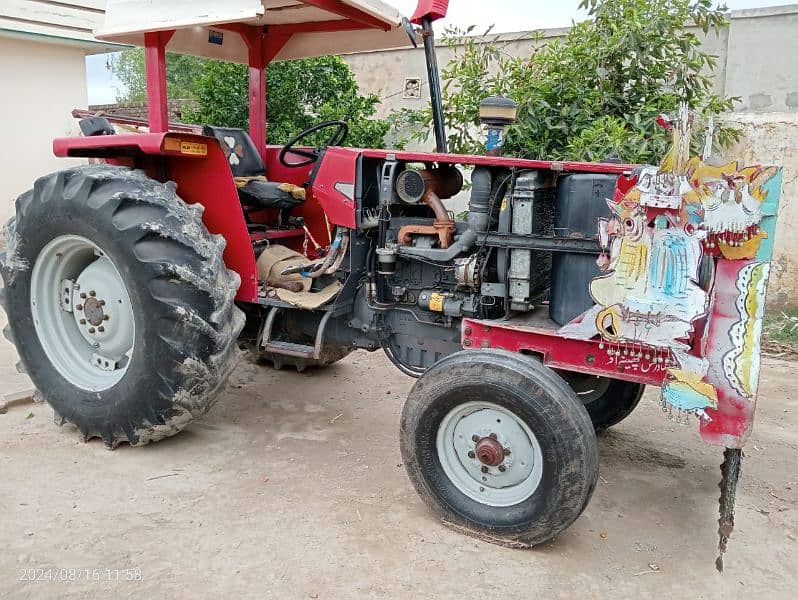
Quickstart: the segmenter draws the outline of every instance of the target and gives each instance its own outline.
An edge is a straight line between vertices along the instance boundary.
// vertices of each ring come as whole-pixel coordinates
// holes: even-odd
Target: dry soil
[[[14,407],[0,417],[0,598],[160,597],[165,598],[607,598],[795,598],[798,591],[798,455],[798,363],[767,359],[763,370],[758,422],[746,450],[737,502],[737,521],[722,576],[714,570],[720,449],[703,444],[695,426],[674,425],[661,413],[652,389],[632,416],[600,437],[601,479],[590,504],[579,520],[558,539],[534,550],[512,550],[485,543],[445,528],[419,501],[402,468],[397,439],[399,411],[413,381],[395,370],[382,354],[357,353],[323,372],[274,371],[243,359],[211,414],[174,438],[142,448],[124,446],[110,453],[98,439],[84,444],[72,427],[55,427],[50,407],[38,404]],[[0,390],[7,392],[30,385],[14,372],[14,351],[5,341],[0,342]],[[31,569],[77,569],[84,581],[21,581]],[[141,581],[124,581],[131,574],[140,574]]]

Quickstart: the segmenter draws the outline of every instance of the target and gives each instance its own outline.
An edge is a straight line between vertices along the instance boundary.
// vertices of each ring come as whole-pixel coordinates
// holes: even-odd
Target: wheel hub
[[[95,298],[88,298],[83,305],[83,312],[87,321],[93,326],[99,326],[103,324],[105,316],[103,309],[105,302],[106,301]]]
[[[519,417],[504,407],[489,402],[473,401],[456,406],[444,417],[439,426],[436,442],[436,447],[442,468],[455,487],[467,496],[484,504],[495,506],[511,506],[529,497],[536,489],[542,475],[543,462],[540,446],[528,425]]]
[[[135,340],[135,329],[133,307],[121,274],[109,257],[93,242],[78,235],[63,235],[53,239],[40,251],[31,274],[31,310],[36,330],[43,349],[51,363],[65,379],[85,390],[98,391],[109,388],[121,380],[129,365]]]
[[[496,440],[496,434],[490,434],[495,437],[482,437],[476,444],[476,449],[475,454],[479,461],[485,465],[490,466],[498,466],[503,462],[505,454],[503,446]]]

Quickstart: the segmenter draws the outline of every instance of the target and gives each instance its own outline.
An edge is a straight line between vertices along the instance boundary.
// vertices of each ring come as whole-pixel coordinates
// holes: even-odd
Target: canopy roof
[[[410,42],[406,28],[407,21],[395,8],[379,0],[108,0],[105,12],[105,21],[94,33],[98,39],[144,47],[144,32],[175,30],[169,44],[170,51],[247,64],[248,51],[244,39],[230,30],[243,25],[265,29],[267,36],[290,36],[272,60],[283,60],[408,46]]]

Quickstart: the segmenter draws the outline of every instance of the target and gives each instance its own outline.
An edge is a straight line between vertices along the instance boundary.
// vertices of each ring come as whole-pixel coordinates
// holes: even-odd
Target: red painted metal
[[[628,174],[639,165],[628,164],[600,163],[590,163],[570,161],[552,161],[534,160],[504,157],[496,157],[477,155],[463,155],[451,154],[367,149],[362,151],[365,157],[386,159],[389,155],[393,156],[398,160],[414,162],[431,162],[502,167],[515,167],[525,169],[545,169],[558,171],[621,174]]]
[[[150,131],[156,133],[168,131],[168,113],[165,51],[166,45],[174,33],[174,30],[145,32],[145,58],[149,125]]]
[[[268,33],[273,36],[278,35],[292,35],[296,33],[317,33],[347,31],[367,29],[371,27],[361,22],[341,19],[342,20],[336,20],[288,24],[280,24],[268,26]]]
[[[313,187],[313,192],[316,199],[331,223],[354,229],[356,224],[354,193],[356,181],[356,169],[357,161],[360,151],[349,148],[331,147],[326,152],[317,172]],[[346,189],[351,189],[351,198],[344,193]]]
[[[163,149],[163,143],[166,136],[179,137],[194,137],[186,134],[171,134],[162,132],[160,133],[128,134],[109,136],[77,137],[55,138],[53,142],[53,150],[55,155],[59,157],[102,157],[136,154],[165,155],[171,152]]]
[[[238,301],[257,302],[258,296],[258,275],[255,257],[236,188],[230,172],[227,160],[217,142],[208,138],[202,138],[209,142],[209,151],[207,156],[199,160],[188,160],[181,156],[171,156],[166,160],[170,179],[176,182],[178,194],[189,203],[198,203],[204,205],[203,221],[211,233],[222,235],[226,241],[224,260],[226,265],[240,275],[241,283],[236,297]]]
[[[448,8],[449,0],[419,0],[417,7],[411,18],[411,22],[415,24],[420,24],[423,17],[429,16],[432,21],[437,20],[446,16]]]
[[[462,344],[465,349],[491,348],[536,355],[540,356],[546,365],[553,368],[614,378],[651,385],[661,385],[666,375],[666,370],[671,361],[670,353],[667,349],[650,347],[631,343],[611,343],[606,341],[565,339],[556,330],[518,324],[511,321],[486,321],[475,319],[464,319],[461,326]]]
[[[756,393],[753,398],[743,397],[730,386],[721,367],[724,357],[730,349],[728,343],[731,337],[734,325],[742,318],[735,304],[738,298],[737,281],[741,268],[754,261],[748,260],[730,260],[717,258],[714,285],[714,296],[708,325],[706,355],[713,367],[708,370],[707,381],[716,387],[718,398],[718,408],[707,408],[706,412],[710,419],[701,419],[700,424],[700,431],[703,438],[707,442],[728,447],[741,447],[749,435],[753,424],[756,405]]]
[[[289,31],[273,31],[269,28],[249,26],[239,23],[218,25],[217,27],[238,33],[247,46],[248,50],[248,97],[249,119],[249,134],[262,158],[266,155],[267,130],[267,121],[266,102],[267,96],[265,68],[287,43],[293,33]]]
[[[302,0],[303,4],[314,6],[326,11],[366,25],[369,27],[381,29],[385,31],[389,31],[391,27],[379,19],[363,11],[357,9],[338,0]]]
[[[323,246],[328,245],[331,241],[325,217],[325,210],[316,192],[321,177],[317,177],[313,187],[307,188],[305,202],[292,210],[291,215],[303,217],[313,237]],[[302,186],[308,182],[314,165],[296,168],[287,168],[279,162],[278,157],[281,146],[267,146],[265,160],[266,172],[269,179],[273,181],[287,182]],[[346,220],[346,215],[336,217],[327,213],[331,227],[337,224],[349,226],[345,223],[354,223],[354,209],[351,209],[351,219]],[[357,159],[357,152],[350,149],[330,148],[326,153],[320,172],[325,167],[329,156],[334,156],[340,150],[353,154],[353,166]],[[301,245],[297,247],[289,244],[294,250],[301,251]],[[287,159],[292,160],[290,154]]]
[[[236,299],[256,303],[258,288],[257,270],[254,254],[236,189],[225,156],[215,138],[187,134],[167,133],[141,134],[64,138],[54,139],[53,146],[55,155],[61,157],[69,156],[96,157],[115,159],[119,157],[143,157],[152,156],[163,157],[156,165],[165,168],[165,176],[177,184],[177,192],[186,202],[202,204],[205,208],[203,221],[210,232],[224,236],[227,243],[224,255],[225,264],[240,275],[241,283]],[[154,168],[150,175],[160,179],[164,177],[162,169]],[[185,151],[181,150],[181,142],[188,144]]]
[[[266,138],[267,134],[266,129],[266,75],[265,70],[266,64],[263,45],[263,34],[259,33],[253,36],[242,36],[248,45],[249,51],[248,80],[249,126],[249,134],[254,143],[257,150],[261,157],[265,156]]]

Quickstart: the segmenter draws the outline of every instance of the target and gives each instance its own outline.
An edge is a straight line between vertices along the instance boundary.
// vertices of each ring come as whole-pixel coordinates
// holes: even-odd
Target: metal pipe
[[[447,148],[441,92],[441,87],[436,54],[434,35],[431,16],[422,16],[422,33],[424,45],[433,121],[436,144],[436,151],[440,153],[447,153]]]

